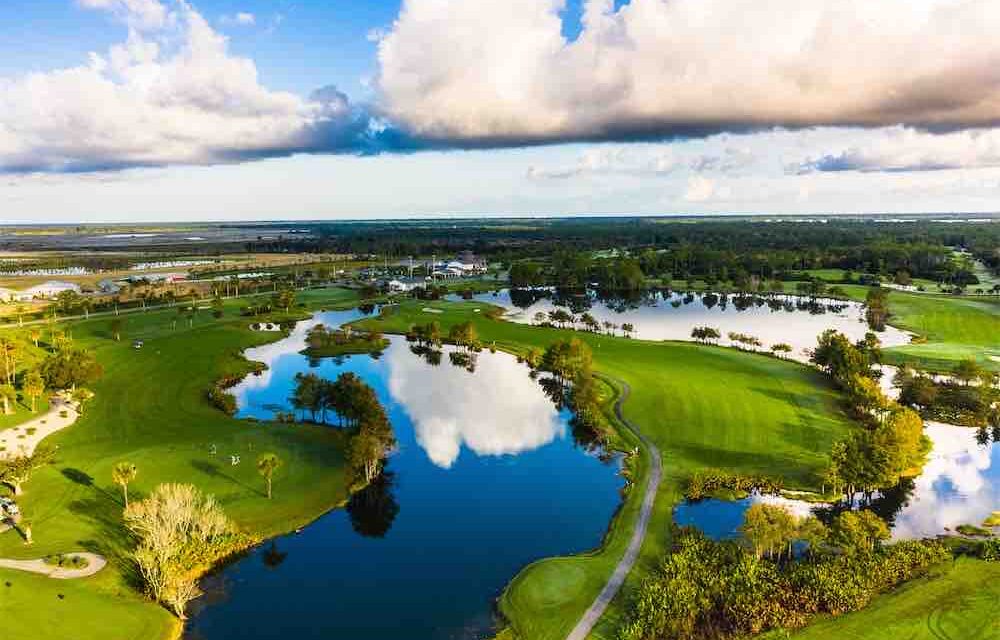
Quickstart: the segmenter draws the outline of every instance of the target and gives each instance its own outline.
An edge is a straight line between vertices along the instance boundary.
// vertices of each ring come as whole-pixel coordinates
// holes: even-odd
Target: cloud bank
[[[789,173],[799,174],[823,172],[910,172],[1000,167],[1000,131],[993,129],[962,131],[939,135],[935,135],[903,127],[894,127],[866,137],[864,144],[851,146],[815,157],[810,157],[801,162],[790,164],[787,169]]]
[[[570,41],[563,36],[564,0],[405,0],[395,23],[366,34],[379,47],[373,105],[356,105],[331,86],[304,97],[263,86],[253,60],[230,53],[227,40],[184,0],[74,0],[84,9],[108,12],[127,28],[127,39],[77,66],[0,80],[0,173],[74,172],[182,164],[213,165],[305,153],[371,154],[432,149],[500,148],[577,141],[667,140],[730,133],[851,127],[850,143],[807,149],[785,161],[786,174],[933,170],[1000,166],[1000,49],[1000,2],[988,0],[634,0],[616,9],[614,0],[584,0],[580,34]],[[533,180],[616,174],[665,176],[677,170],[729,174],[742,171],[754,158],[738,151],[715,157],[613,157],[599,150],[576,165],[528,170]],[[252,13],[222,15],[220,24],[245,27],[258,22]],[[710,191],[710,177],[689,184],[695,201]]]
[[[226,37],[212,29],[202,15],[183,1],[168,9],[156,0],[79,0],[83,7],[111,11],[128,25],[128,39],[102,54],[92,53],[86,65],[0,81],[0,170],[11,172],[50,171],[81,171],[175,164],[212,164],[300,152],[340,150],[360,153],[369,148],[377,149],[383,133],[364,110],[351,105],[344,94],[328,87],[305,99],[290,93],[270,90],[260,84],[254,61],[230,54]]]
[[[384,110],[418,135],[473,144],[510,144],[570,140],[640,138],[719,130],[830,125],[886,126],[900,124],[947,129],[994,126],[1000,118],[1000,5],[993,0],[636,0],[615,10],[613,0],[585,0],[580,37],[568,42],[561,34],[563,0],[405,0],[401,13],[379,45],[380,87]]]

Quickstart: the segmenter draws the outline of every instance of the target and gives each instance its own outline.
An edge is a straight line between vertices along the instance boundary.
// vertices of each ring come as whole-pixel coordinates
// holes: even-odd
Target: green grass
[[[892,315],[891,324],[913,332],[928,339],[926,344],[911,344],[886,350],[890,363],[914,362],[925,368],[936,370],[951,370],[960,359],[972,357],[992,369],[1000,370],[1000,364],[992,356],[1000,357],[1000,300],[894,292],[889,296],[889,304]]]
[[[44,576],[9,570],[0,569],[0,619],[4,638],[96,640],[166,640],[176,636],[177,626],[175,619],[162,608],[139,597],[129,590],[118,588],[99,577],[82,580],[54,580]]]
[[[383,318],[360,321],[361,326],[376,326],[386,332],[405,332],[411,325],[437,321],[446,332],[453,323],[474,320],[483,343],[520,354],[532,346],[541,347],[573,334],[592,346],[597,371],[629,383],[633,392],[623,411],[661,449],[665,474],[642,556],[625,589],[639,581],[666,548],[674,504],[680,499],[680,483],[692,470],[710,465],[740,472],[783,475],[792,486],[810,487],[832,443],[846,434],[850,423],[838,407],[838,397],[822,375],[807,367],[761,355],[684,343],[656,343],[528,326],[488,319],[472,310],[482,304],[408,302],[388,310]],[[631,498],[640,494],[634,490],[602,549],[592,554],[547,560],[531,565],[516,578],[501,598],[501,609],[521,638],[535,640],[563,638],[596,595],[626,546],[638,507]],[[598,637],[611,638],[623,611],[620,597],[597,631]],[[444,313],[423,313],[424,306]]]
[[[928,576],[911,582],[892,592],[879,597],[865,610],[838,617],[825,617],[794,634],[774,633],[766,635],[767,640],[790,637],[796,640],[950,640],[994,640],[1000,637],[1000,617],[997,613],[997,604],[1000,600],[1000,564],[964,558],[938,567]]]
[[[1000,370],[1000,361],[992,359],[1000,357],[1000,298],[985,296],[958,296],[946,294],[915,293],[892,290],[889,294],[890,325],[912,332],[927,341],[885,349],[885,360],[889,365],[908,363],[922,369],[938,372],[950,372],[961,359],[974,358],[982,365],[993,370]],[[841,285],[851,300],[863,302],[869,288],[861,285]]]
[[[111,339],[110,317],[74,323],[70,328],[77,343],[92,348],[105,369],[105,376],[93,387],[96,397],[76,424],[48,439],[59,447],[56,463],[35,473],[19,502],[26,517],[32,519],[35,544],[26,548],[15,531],[0,535],[0,557],[27,558],[84,550],[106,555],[111,563],[101,578],[116,592],[131,592],[129,564],[124,556],[129,544],[121,526],[121,496],[111,479],[112,466],[123,460],[135,463],[140,473],[130,488],[130,497],[136,500],[163,482],[188,482],[213,495],[243,530],[266,537],[303,525],[344,501],[347,495],[344,468],[345,439],[338,431],[310,425],[262,425],[230,418],[207,403],[206,391],[220,377],[246,372],[249,364],[238,355],[247,347],[276,339],[276,334],[249,331],[248,325],[255,320],[236,316],[237,302],[230,302],[225,317],[215,320],[208,311],[200,312],[191,328],[184,319],[174,329],[175,310],[131,314],[121,343]],[[256,457],[265,452],[276,452],[285,463],[274,479],[274,500],[264,498],[264,485],[255,468]],[[142,617],[141,611],[160,613],[136,598],[125,599],[116,606],[95,604],[108,619]],[[342,289],[310,293],[308,305],[355,304],[355,295]],[[14,640],[40,637],[17,616],[5,619],[5,637]],[[132,339],[146,340],[143,350],[132,349]],[[237,466],[230,465],[230,454],[239,454],[243,461]],[[121,605],[125,602],[141,603],[139,609]]]

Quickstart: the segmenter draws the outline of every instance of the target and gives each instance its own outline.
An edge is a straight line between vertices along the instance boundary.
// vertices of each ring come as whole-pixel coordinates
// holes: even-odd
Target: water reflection
[[[553,311],[562,310],[577,317],[577,326],[582,328],[581,316],[585,313],[593,317],[601,331],[622,335],[622,324],[634,324],[634,337],[649,340],[690,340],[692,327],[706,325],[719,329],[724,337],[730,332],[745,333],[759,338],[766,348],[781,342],[793,347],[793,356],[803,360],[803,350],[815,346],[817,336],[826,329],[835,328],[856,342],[869,330],[860,303],[787,295],[766,295],[648,291],[625,295],[611,295],[597,291],[571,292],[548,289],[527,290],[509,290],[477,295],[475,299],[509,308],[508,320],[525,323],[537,323]],[[886,347],[909,343],[909,335],[891,326],[878,335]],[[721,344],[731,344],[724,338]]]
[[[583,552],[598,546],[618,505],[623,483],[616,460],[589,454],[570,437],[570,413],[557,409],[539,385],[511,355],[476,353],[475,373],[447,361],[436,366],[413,354],[404,340],[394,338],[380,360],[364,355],[310,362],[303,354],[305,330],[319,322],[334,325],[357,314],[321,314],[296,328],[280,343],[247,352],[249,358],[267,361],[268,371],[234,387],[241,416],[268,420],[278,411],[287,411],[296,373],[311,372],[333,381],[342,372],[354,372],[373,387],[388,412],[400,446],[387,463],[387,473],[350,499],[345,509],[333,511],[310,526],[232,564],[204,584],[209,595],[196,601],[188,636],[210,640],[260,640],[288,636],[301,640],[339,638],[442,640],[490,638],[495,633],[494,604],[496,596],[520,569],[539,558]],[[437,358],[455,350],[445,346]]]
[[[420,445],[435,464],[443,468],[452,467],[463,445],[477,455],[496,456],[519,453],[537,448],[565,435],[565,427],[557,409],[529,376],[527,367],[505,354],[479,353],[474,375],[469,375],[463,367],[439,367],[431,373],[425,361],[413,357],[397,339],[384,354],[389,369],[389,390],[395,400],[406,406]],[[443,347],[449,355],[461,352],[453,347]]]
[[[866,506],[872,509],[890,525],[894,539],[918,539],[946,533],[963,524],[979,525],[1000,507],[1000,445],[994,442],[981,443],[977,430],[929,422],[925,426],[926,435],[932,440],[933,448],[921,475],[912,479],[904,479],[898,486],[880,493]],[[678,524],[697,526],[710,536],[717,539],[736,537],[746,509],[755,502],[781,503],[799,516],[813,513],[824,520],[829,520],[846,506],[815,506],[804,502],[768,496],[754,496],[742,500],[730,502],[712,499],[679,505],[674,513]]]
[[[935,445],[922,474],[915,479],[913,496],[895,518],[894,537],[913,538],[933,535],[962,524],[980,525],[992,512],[1000,507],[1000,447],[996,443],[983,445],[976,441],[976,430],[927,422],[926,432]]]
[[[372,538],[383,538],[389,531],[400,509],[394,494],[395,473],[390,472],[383,472],[363,489],[353,494],[349,500],[346,509],[350,519],[353,530],[360,535]]]

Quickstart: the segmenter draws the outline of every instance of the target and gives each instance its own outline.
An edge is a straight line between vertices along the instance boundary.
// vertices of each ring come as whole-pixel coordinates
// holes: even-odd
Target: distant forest
[[[778,279],[790,273],[813,269],[835,269],[889,278],[920,278],[959,287],[979,285],[970,262],[954,255],[955,250],[964,250],[995,274],[1000,273],[1000,222],[941,221],[926,219],[902,222],[873,218],[782,220],[757,220],[634,218],[578,218],[530,220],[393,221],[362,223],[316,223],[308,227],[312,234],[247,243],[249,252],[293,251],[370,254],[397,260],[408,256],[447,255],[469,249],[492,261],[512,265],[518,284],[554,284],[572,286],[595,280],[626,289],[643,278],[685,279],[694,277],[736,282],[746,278]],[[593,260],[593,252],[613,250],[606,260]]]

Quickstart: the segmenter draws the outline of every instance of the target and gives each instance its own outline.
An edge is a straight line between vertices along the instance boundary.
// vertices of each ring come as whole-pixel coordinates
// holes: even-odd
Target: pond
[[[276,411],[287,411],[295,373],[309,371],[330,379],[352,370],[374,388],[388,412],[400,446],[388,461],[386,477],[352,498],[347,508],[331,512],[297,534],[279,537],[205,581],[207,595],[199,601],[189,627],[189,637],[210,640],[268,638],[466,639],[490,637],[494,629],[494,603],[504,586],[527,564],[540,558],[582,552],[598,546],[619,503],[623,483],[618,459],[587,452],[573,441],[568,413],[558,410],[526,368],[507,354],[478,353],[474,374],[450,363],[447,346],[437,367],[412,353],[406,340],[394,337],[382,356],[312,360],[302,355],[306,330],[319,322],[333,327],[361,316],[360,311],[323,313],[298,325],[287,339],[246,352],[250,359],[265,362],[269,369],[235,387],[240,416],[270,419]]]
[[[584,312],[590,313],[601,324],[608,322],[617,325],[616,334],[621,335],[621,324],[630,323],[635,327],[634,337],[647,340],[691,340],[691,329],[697,326],[710,326],[719,330],[723,337],[719,343],[729,345],[728,332],[736,332],[758,337],[766,350],[776,343],[787,343],[793,348],[792,357],[805,360],[803,350],[815,347],[817,336],[827,329],[837,329],[855,341],[863,338],[868,329],[863,307],[860,303],[787,295],[747,295],[712,293],[701,294],[677,292],[651,291],[627,297],[603,296],[594,291],[572,295],[545,289],[529,290],[505,290],[473,296],[475,300],[508,308],[507,320],[533,324],[538,313],[548,313],[559,308],[578,316]],[[909,344],[910,335],[891,326],[878,335],[885,347]]]
[[[963,524],[981,525],[992,512],[1000,509],[1000,445],[973,429],[935,423],[926,423],[925,432],[932,441],[933,448],[920,475],[875,498],[870,506],[891,525],[893,539],[918,539],[946,533]],[[810,505],[804,502],[769,496],[753,496],[742,500],[728,501],[709,499],[681,504],[675,510],[675,519],[679,525],[695,526],[714,539],[731,539],[739,536],[738,528],[748,507],[756,501],[782,504],[800,516],[814,512],[821,517],[832,512],[825,506]]]

